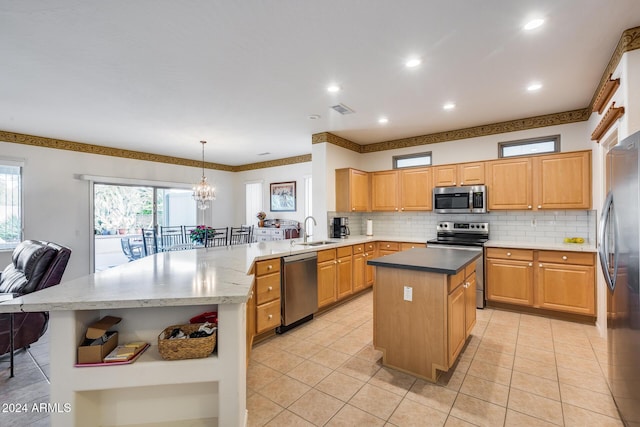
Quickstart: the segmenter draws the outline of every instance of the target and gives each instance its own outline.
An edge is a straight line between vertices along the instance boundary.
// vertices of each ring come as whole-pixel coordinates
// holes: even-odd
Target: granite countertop
[[[588,243],[579,244],[575,243],[561,243],[527,242],[504,241],[498,240],[490,240],[485,243],[484,247],[509,248],[529,249],[538,250],[553,250],[564,251],[587,252],[597,252],[596,244]]]
[[[368,261],[367,264],[379,267],[384,267],[405,269],[453,275],[460,271],[471,262],[482,256],[482,252],[462,249],[431,247],[416,248],[377,258]]]

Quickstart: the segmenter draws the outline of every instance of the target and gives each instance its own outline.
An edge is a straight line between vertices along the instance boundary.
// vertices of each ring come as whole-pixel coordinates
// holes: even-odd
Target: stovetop
[[[467,246],[482,246],[489,238],[489,223],[455,222],[439,222],[436,227],[437,231],[437,238],[428,241],[427,244],[443,244]]]

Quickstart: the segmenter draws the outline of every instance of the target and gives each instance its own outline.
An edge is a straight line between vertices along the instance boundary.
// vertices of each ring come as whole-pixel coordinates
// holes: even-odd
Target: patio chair
[[[158,244],[157,239],[156,232],[154,228],[150,228],[148,229],[142,229],[142,234],[143,250],[144,256],[152,255],[158,252]]]
[[[132,243],[132,238],[126,237],[121,239],[121,245],[123,252],[127,258],[131,261],[142,258],[144,255],[144,250],[143,243],[141,239],[135,239]]]

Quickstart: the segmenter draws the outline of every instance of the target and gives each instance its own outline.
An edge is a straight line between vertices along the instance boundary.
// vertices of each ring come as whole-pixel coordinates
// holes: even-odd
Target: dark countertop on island
[[[482,255],[482,251],[474,251],[461,249],[430,247],[424,248],[416,248],[372,259],[367,262],[367,264],[379,267],[383,267],[405,269],[453,275],[457,273],[470,263]]]

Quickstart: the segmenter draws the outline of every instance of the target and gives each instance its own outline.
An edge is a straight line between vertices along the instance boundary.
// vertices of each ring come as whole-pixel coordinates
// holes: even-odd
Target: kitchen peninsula
[[[482,254],[463,250],[426,247],[413,249],[371,260],[367,263],[376,267],[376,279],[373,289],[374,348],[383,351],[383,364],[433,382],[437,381],[438,371],[446,371],[453,366],[476,321],[475,292],[475,260]]]

